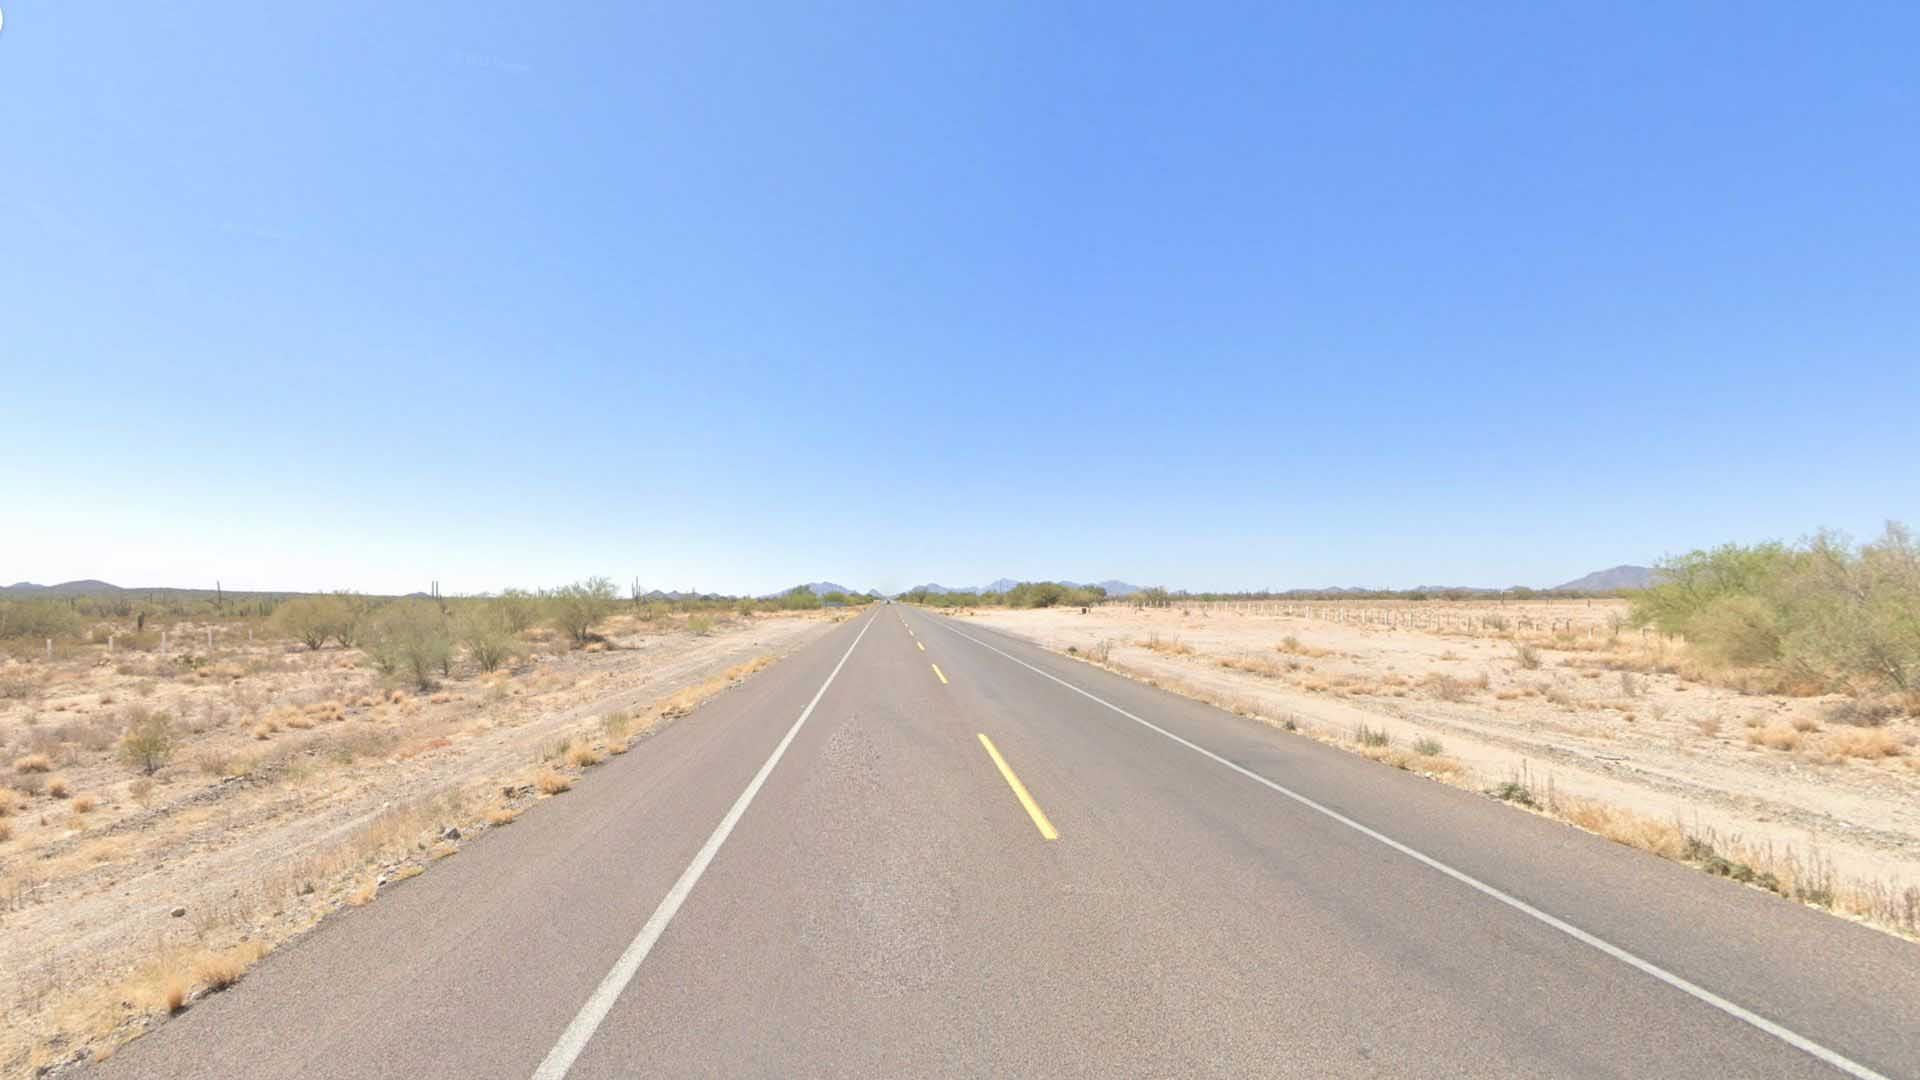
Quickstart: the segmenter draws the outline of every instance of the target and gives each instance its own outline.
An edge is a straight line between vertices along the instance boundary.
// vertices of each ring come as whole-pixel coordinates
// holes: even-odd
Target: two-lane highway
[[[919,1076],[1920,1075],[1920,948],[1076,663],[964,622],[888,604],[874,608],[585,778],[576,788],[429,874],[331,922],[100,1068],[106,1075],[296,1077]]]

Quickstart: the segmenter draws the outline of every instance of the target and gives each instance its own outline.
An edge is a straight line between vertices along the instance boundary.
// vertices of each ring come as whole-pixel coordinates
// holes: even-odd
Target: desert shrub
[[[1530,787],[1518,779],[1508,779],[1487,790],[1487,794],[1497,799],[1529,807],[1537,806],[1537,802]]]
[[[170,717],[165,712],[150,712],[143,707],[137,706],[129,711],[127,727],[120,744],[121,757],[131,766],[148,775],[154,774],[169,761],[176,747],[176,741]]]
[[[325,599],[330,602],[327,610],[330,620],[327,634],[341,646],[350,648],[359,644],[361,634],[373,609],[371,602],[361,595],[348,591],[341,591]]]
[[[335,625],[334,602],[330,597],[300,597],[279,604],[270,620],[276,629],[301,642],[314,651],[322,648],[333,634]]]
[[[507,631],[516,636],[526,631],[539,622],[541,615],[541,600],[525,590],[510,588],[502,591],[493,601]]]
[[[1423,736],[1416,741],[1414,745],[1415,752],[1421,755],[1429,757],[1437,757],[1444,753],[1443,744],[1438,740],[1429,736]]]
[[[31,698],[42,690],[42,684],[39,678],[23,675],[0,679],[0,700],[18,700]]]
[[[1660,583],[1634,596],[1634,622],[1687,636],[1707,661],[1724,666],[1766,667],[1797,683],[1910,689],[1920,685],[1920,547],[1905,526],[1890,522],[1878,540],[1856,547],[1841,535],[1824,532],[1796,546],[1773,543],[1750,546],[1728,545],[1663,561]]]
[[[1023,608],[1062,606],[1086,606],[1106,599],[1106,590],[1100,586],[1072,586],[1057,582],[1023,582],[1006,591],[1002,600],[1010,607]]]
[[[1521,644],[1516,647],[1515,654],[1516,661],[1521,668],[1529,670],[1538,669],[1541,665],[1541,658],[1537,649],[1527,644]]]
[[[1695,639],[1698,652],[1711,663],[1732,667],[1764,666],[1781,658],[1780,615],[1773,605],[1755,595],[1727,595],[1716,598],[1701,608],[1689,622],[1689,634]]]
[[[459,639],[476,666],[487,672],[494,672],[512,655],[516,642],[506,610],[499,600],[490,600],[468,605],[456,620]]]
[[[548,597],[554,625],[577,644],[585,644],[594,638],[594,628],[612,612],[617,600],[617,592],[611,580],[604,577],[593,577],[552,591]]]
[[[701,614],[689,615],[687,622],[688,630],[695,635],[704,636],[711,633],[714,626],[714,620],[709,616]]]
[[[74,638],[84,633],[85,621],[69,604],[50,600],[0,600],[0,639],[16,639]]]
[[[427,600],[403,600],[381,607],[368,622],[365,646],[377,669],[386,675],[406,678],[422,690],[433,689],[435,673],[444,672],[449,663],[454,639],[439,605]]]
[[[803,584],[795,586],[771,600],[772,606],[782,610],[815,610],[821,608],[823,603],[822,599],[812,591],[811,587]]]
[[[1823,718],[1830,723],[1860,727],[1882,727],[1904,711],[1894,701],[1886,698],[1844,700],[1829,707],[1823,712]]]
[[[1391,744],[1391,736],[1384,728],[1374,728],[1365,724],[1361,724],[1356,727],[1355,741],[1364,747],[1385,748]]]
[[[1471,694],[1472,686],[1464,680],[1442,673],[1430,673],[1423,679],[1422,686],[1435,697],[1443,701],[1458,702],[1466,700]]]

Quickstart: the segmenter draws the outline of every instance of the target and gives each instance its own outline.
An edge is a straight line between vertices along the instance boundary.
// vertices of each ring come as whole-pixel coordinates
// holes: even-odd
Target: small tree
[[[613,611],[618,595],[617,590],[609,578],[597,576],[554,590],[550,597],[555,625],[577,644],[584,644],[592,640],[594,628]]]
[[[274,611],[272,622],[278,629],[302,642],[314,650],[319,650],[334,633],[335,621],[330,600],[322,597],[298,597],[282,604]]]
[[[325,605],[330,636],[343,647],[352,647],[358,644],[361,633],[372,608],[366,597],[350,591],[340,591],[325,599]]]
[[[509,634],[517,635],[523,633],[539,621],[541,603],[539,598],[525,590],[510,588],[503,590],[495,602]]]
[[[507,628],[507,616],[496,599],[472,604],[463,611],[458,622],[458,637],[476,666],[486,672],[496,671],[512,654],[515,644],[515,637]]]
[[[136,707],[129,715],[129,725],[121,742],[121,754],[126,763],[148,775],[154,774],[170,760],[176,745],[170,718],[166,713],[150,713],[143,707]]]
[[[445,672],[450,665],[453,640],[446,621],[437,604],[423,600],[407,600],[389,604],[377,611],[370,624],[365,647],[381,673],[409,678],[420,690],[433,689],[435,672]]]

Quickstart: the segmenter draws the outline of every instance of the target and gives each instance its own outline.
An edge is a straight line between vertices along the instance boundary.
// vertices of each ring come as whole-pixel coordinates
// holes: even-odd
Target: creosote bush
[[[445,673],[450,662],[454,639],[438,604],[428,600],[401,600],[378,609],[370,621],[364,646],[378,670],[387,675],[404,677],[422,690],[433,689],[435,675]]]
[[[610,579],[596,576],[552,591],[547,598],[554,624],[577,645],[584,645],[593,639],[595,627],[612,613],[619,594]]]
[[[485,672],[495,672],[512,655],[517,643],[508,607],[500,600],[490,600],[468,605],[461,613],[457,622],[460,641],[475,665]]]
[[[120,749],[123,760],[146,775],[153,775],[170,760],[177,745],[170,717],[165,712],[149,712],[145,707],[136,706],[129,711],[127,728],[121,740]]]

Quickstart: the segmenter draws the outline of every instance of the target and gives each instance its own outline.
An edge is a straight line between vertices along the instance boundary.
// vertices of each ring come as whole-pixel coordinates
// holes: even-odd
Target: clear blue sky
[[[1593,569],[1731,539],[1793,538],[1823,525],[1871,535],[1890,517],[1920,524],[1920,13],[1914,4],[1111,5],[142,4],[0,0],[0,579],[255,587],[484,590],[602,573],[652,586],[759,592],[818,577],[870,588],[1064,575],[1194,587],[1553,583]]]

